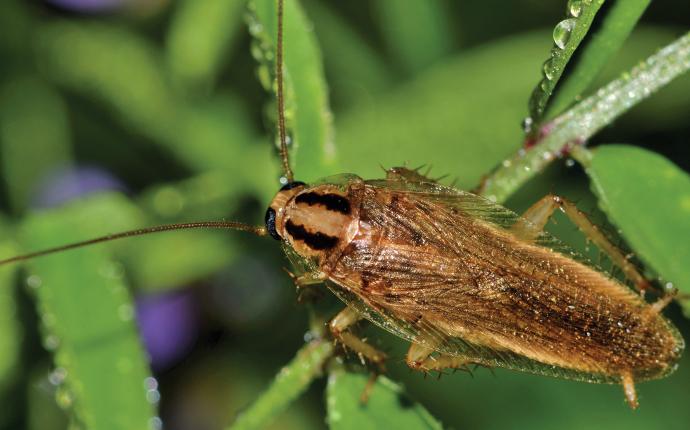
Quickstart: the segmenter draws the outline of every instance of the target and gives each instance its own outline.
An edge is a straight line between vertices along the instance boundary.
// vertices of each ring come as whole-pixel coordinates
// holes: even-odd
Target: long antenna
[[[284,0],[278,0],[278,19],[277,34],[276,57],[276,70],[277,90],[278,112],[278,129],[280,141],[280,153],[282,161],[284,173],[288,183],[292,183],[294,178],[293,173],[290,167],[286,133],[285,116],[284,86],[283,71],[283,30]]]
[[[55,247],[42,250],[1,260],[0,265],[12,263],[31,259],[37,257],[109,241],[130,237],[176,230],[201,229],[203,228],[216,229],[228,229],[246,231],[261,236],[267,235],[267,231],[265,227],[261,226],[252,226],[238,222],[224,221],[210,221],[206,222],[197,222],[168,224],[146,228],[132,230],[108,235],[92,239]]]

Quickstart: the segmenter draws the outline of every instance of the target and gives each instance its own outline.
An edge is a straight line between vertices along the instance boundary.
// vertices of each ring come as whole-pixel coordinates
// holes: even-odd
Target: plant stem
[[[524,183],[541,171],[555,159],[567,154],[574,145],[583,144],[598,131],[608,125],[625,112],[642,101],[677,77],[690,69],[690,32],[663,48],[629,71],[599,90],[594,94],[542,127],[540,138],[531,149],[521,149],[512,158],[505,160],[499,168],[486,178],[480,189],[480,193],[494,201],[503,202]]]
[[[258,399],[243,412],[229,428],[229,430],[245,430],[263,428],[273,419],[277,417],[288,405],[302,394],[316,377],[320,376],[327,360],[334,354],[334,343],[327,340],[319,339],[307,344],[299,350],[295,358],[287,365],[281,369],[268,389],[264,391]]]

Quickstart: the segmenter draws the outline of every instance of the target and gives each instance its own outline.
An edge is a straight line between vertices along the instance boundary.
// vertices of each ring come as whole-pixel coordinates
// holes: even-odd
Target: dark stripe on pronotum
[[[295,198],[296,203],[304,203],[310,206],[317,205],[323,205],[329,210],[345,214],[350,214],[350,204],[347,198],[344,197],[337,194],[321,194],[314,192],[307,192],[299,195]]]
[[[336,246],[338,242],[338,237],[329,236],[319,232],[313,233],[307,231],[302,225],[298,225],[289,220],[285,223],[285,228],[288,234],[292,236],[294,240],[303,241],[306,245],[315,250],[323,250],[330,249]]]

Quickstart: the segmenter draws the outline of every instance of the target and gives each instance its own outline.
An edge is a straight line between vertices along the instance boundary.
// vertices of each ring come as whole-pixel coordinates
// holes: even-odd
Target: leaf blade
[[[690,235],[690,176],[664,157],[647,150],[627,145],[605,145],[589,152],[590,158],[577,157],[585,165],[592,189],[599,199],[599,206],[621,230],[623,235],[639,257],[664,278],[685,293],[690,293],[690,273],[687,269],[687,263],[690,259],[690,250],[687,246],[687,239]],[[690,302],[685,301],[685,312],[690,316]]]
[[[356,428],[360,430],[385,428],[426,429],[441,430],[443,426],[421,405],[411,400],[406,396],[402,387],[384,376],[379,376],[371,392],[366,406],[361,404],[360,397],[368,382],[368,376],[358,373],[347,372],[340,368],[332,371],[329,376],[326,394],[328,411],[327,421],[331,430],[342,430]]]

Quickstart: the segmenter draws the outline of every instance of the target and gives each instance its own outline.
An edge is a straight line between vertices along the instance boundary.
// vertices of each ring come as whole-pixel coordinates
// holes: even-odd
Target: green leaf
[[[319,0],[309,0],[304,2],[305,7],[312,19],[321,49],[324,53],[324,60],[327,73],[330,77],[329,86],[334,95],[334,99],[340,100],[342,104],[348,105],[357,101],[364,97],[368,98],[373,94],[379,94],[391,86],[393,73],[381,57],[360,34],[347,23],[345,19],[333,10],[333,5]],[[335,52],[337,55],[328,55]]]
[[[171,20],[167,38],[167,64],[176,83],[188,92],[207,92],[211,89],[223,60],[229,56],[231,48],[240,34],[246,0],[186,0],[179,3]]]
[[[37,54],[46,75],[72,88],[101,100],[129,126],[146,136],[156,139],[167,139],[176,135],[177,111],[176,100],[170,89],[163,71],[160,53],[144,39],[121,28],[104,24],[64,22],[57,22],[42,28],[38,34]]]
[[[374,18],[378,21],[379,27],[389,50],[406,71],[411,74],[415,73],[429,66],[450,52],[453,36],[448,15],[447,5],[438,0],[410,1],[406,2],[383,0],[377,0],[372,3],[374,10]]]
[[[2,156],[3,177],[8,186],[9,195],[14,211],[19,212],[24,211],[29,203],[28,199],[30,194],[45,177],[35,174],[68,167],[71,162],[71,135],[69,126],[67,109],[61,96],[50,86],[38,79],[30,77],[25,77],[7,82],[0,92],[0,140]],[[35,157],[40,153],[42,157]]]
[[[17,313],[17,302],[15,296],[15,291],[17,266],[5,266],[0,269],[0,398],[2,398],[17,376],[20,363],[23,333],[22,326]],[[17,250],[15,245],[4,240],[0,245],[0,255],[7,256],[16,255]],[[3,237],[7,237],[6,230],[3,225]],[[3,421],[3,417],[0,417],[0,425]]]
[[[332,371],[329,376],[327,390],[327,421],[331,430],[339,430],[356,429],[361,430],[374,429],[443,429],[442,425],[420,404],[411,400],[406,396],[402,387],[384,376],[378,377],[365,406],[360,402],[360,398],[367,385],[369,379],[368,375],[357,373],[347,372],[340,368]]]
[[[332,355],[334,350],[334,344],[328,340],[318,340],[307,344],[298,352],[296,357],[287,365],[283,367],[267,390],[250,406],[244,411],[230,427],[231,430],[239,430],[260,429],[269,423],[288,407],[287,406],[301,395],[315,378],[321,375],[323,366]]]
[[[532,119],[538,122],[561,113],[566,108],[574,102],[583,94],[606,63],[624,42],[648,5],[651,0],[632,0],[620,1],[610,0],[606,3],[602,0],[585,1],[581,0],[570,0],[567,4],[567,18],[557,24],[554,30],[554,46],[542,68],[542,79],[533,92],[530,102],[530,114]]]
[[[120,265],[111,258],[106,246],[96,246],[35,259],[29,263],[27,283],[35,294],[37,309],[42,325],[45,347],[53,353],[56,370],[50,380],[58,385],[56,397],[58,404],[70,411],[73,419],[84,428],[105,429],[143,429],[153,425],[155,418],[153,405],[147,402],[147,387],[145,381],[150,374],[134,322],[134,309]],[[138,215],[123,197],[115,195],[103,195],[74,203],[62,208],[30,216],[22,225],[25,249],[36,250],[131,227],[138,224]]]
[[[598,196],[599,205],[620,230],[634,251],[666,281],[670,282],[684,294],[690,294],[690,271],[687,266],[690,259],[690,248],[687,243],[690,236],[690,175],[662,156],[644,149],[625,145],[605,145],[592,150],[589,158],[577,157],[585,166],[591,181],[593,191]],[[686,313],[690,316],[690,302],[685,300]]]
[[[520,121],[524,114],[524,101],[533,83],[533,68],[543,50],[543,33],[534,33],[487,44],[432,67],[411,81],[389,93],[363,103],[337,117],[338,147],[339,157],[346,170],[368,178],[382,177],[381,167],[399,166],[406,163],[413,168],[424,164],[433,166],[432,176],[448,174],[452,178],[458,177],[459,187],[472,187],[502,159],[515,150],[522,138]],[[505,68],[510,65],[510,79],[505,79]]]
[[[627,111],[659,90],[690,69],[690,32],[664,47],[628,72],[627,72],[549,123],[549,130],[535,146],[528,151],[520,151],[510,159],[504,161],[500,167],[484,180],[480,192],[495,201],[502,202],[520,186],[578,143],[584,143],[596,133]]]
[[[324,76],[321,55],[311,24],[297,1],[285,1],[284,28],[284,47],[286,95],[286,118],[292,145],[290,153],[293,170],[297,173],[297,177],[307,181],[328,175],[338,170],[335,166],[336,161],[331,112],[328,105],[328,91]],[[276,37],[277,13],[275,0],[254,0],[250,5],[249,29],[255,39],[252,51],[259,62],[259,76],[265,89],[273,91],[274,61],[274,49]]]

